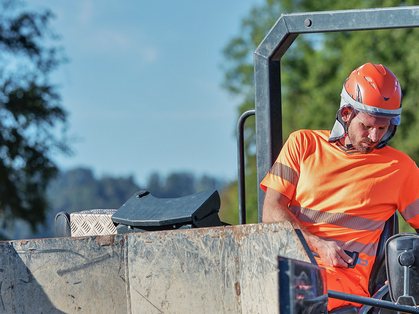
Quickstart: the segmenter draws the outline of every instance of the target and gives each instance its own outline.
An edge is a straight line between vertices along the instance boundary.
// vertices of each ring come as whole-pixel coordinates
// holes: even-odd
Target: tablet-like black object
[[[183,225],[190,225],[193,227],[205,227],[207,223],[213,226],[221,226],[222,224],[218,217],[218,213],[220,208],[220,197],[217,190],[208,190],[196,193],[188,196],[176,198],[157,198],[153,196],[146,190],[141,190],[137,192],[113,214],[112,221],[116,224],[120,224],[141,229],[148,229],[151,227],[157,227],[160,231],[162,226],[177,226],[177,228]]]

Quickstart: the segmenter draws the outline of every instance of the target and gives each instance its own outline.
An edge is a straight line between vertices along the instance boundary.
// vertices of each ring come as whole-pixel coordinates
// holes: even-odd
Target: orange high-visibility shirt
[[[338,143],[328,143],[330,131],[319,131],[301,130],[291,134],[281,151],[274,165],[261,183],[261,187],[265,192],[268,187],[278,191],[290,199],[289,209],[304,226],[313,234],[327,240],[333,240],[346,250],[359,252],[359,258],[364,261],[353,268],[333,268],[325,266],[318,258],[319,266],[326,268],[328,275],[328,289],[341,291],[359,295],[368,296],[368,280],[375,257],[378,241],[386,221],[397,209],[414,229],[419,229],[419,170],[414,161],[405,154],[387,146],[379,150],[375,149],[370,153],[364,155],[353,148],[349,149]],[[329,299],[329,309],[342,305],[344,301]]]

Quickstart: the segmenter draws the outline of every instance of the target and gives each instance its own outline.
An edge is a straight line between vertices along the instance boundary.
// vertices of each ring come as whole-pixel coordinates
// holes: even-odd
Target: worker
[[[317,130],[302,130],[292,133],[284,145],[275,163],[261,183],[261,188],[266,192],[262,218],[263,222],[278,222],[289,221],[295,229],[300,229],[311,250],[319,256],[316,260],[319,266],[327,270],[327,289],[362,296],[369,296],[368,287],[368,280],[375,257],[378,241],[386,221],[398,210],[406,221],[418,231],[419,227],[419,170],[414,161],[405,154],[386,145],[393,136],[401,120],[402,104],[402,93],[398,78],[385,66],[368,63],[353,71],[345,82],[342,90],[340,107],[337,113],[335,123],[331,131]],[[328,304],[330,310],[350,305],[350,302],[330,298]],[[352,268],[348,267],[355,261],[344,251],[359,252],[359,262]]]

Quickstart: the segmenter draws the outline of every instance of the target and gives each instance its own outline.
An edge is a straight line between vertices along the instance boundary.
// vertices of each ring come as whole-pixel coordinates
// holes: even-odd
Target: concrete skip
[[[291,225],[287,223],[263,223],[243,225],[111,235],[104,236],[57,238],[0,242],[0,313],[148,313],[279,313],[277,261],[277,255],[309,262],[309,258]]]

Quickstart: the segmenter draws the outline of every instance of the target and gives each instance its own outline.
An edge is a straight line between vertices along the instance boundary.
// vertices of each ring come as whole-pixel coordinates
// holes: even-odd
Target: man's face
[[[377,117],[361,112],[359,112],[356,116],[351,119],[348,119],[349,126],[348,129],[348,135],[345,139],[345,144],[352,144],[359,152],[364,153],[368,153],[372,152],[374,148],[376,148],[381,139],[387,131],[390,124],[390,118],[381,118]]]

